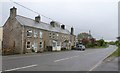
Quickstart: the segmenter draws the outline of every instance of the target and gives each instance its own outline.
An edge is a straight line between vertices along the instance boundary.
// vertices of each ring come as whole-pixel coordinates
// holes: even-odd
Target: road
[[[97,67],[97,66],[101,64],[102,60],[104,59],[114,51],[116,50],[116,47],[114,46],[109,46],[108,48],[96,49],[87,49],[84,51],[79,51],[75,50],[67,51],[55,52],[43,53],[28,55],[21,55],[7,56],[3,56],[2,61],[2,71],[91,71]]]
[[[110,60],[111,59],[108,59],[104,60],[100,65],[93,70],[94,71],[118,71],[118,64],[119,66],[118,61],[119,58],[117,57]],[[120,70],[120,69],[119,68],[119,70]]]

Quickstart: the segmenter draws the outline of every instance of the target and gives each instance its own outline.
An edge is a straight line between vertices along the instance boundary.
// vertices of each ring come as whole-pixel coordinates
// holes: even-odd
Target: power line
[[[16,4],[30,11],[32,11],[32,12],[42,16],[48,19],[56,22],[60,24],[64,24],[63,23],[53,20],[53,19],[46,16],[33,10],[20,4],[12,0],[9,1],[14,2],[12,3]],[[70,25],[66,25],[66,26],[71,27]]]
[[[54,20],[41,14],[29,8],[22,5],[18,3],[13,1],[14,0],[9,0],[12,2],[20,6],[33,12],[44,17],[48,19],[52,20]]]

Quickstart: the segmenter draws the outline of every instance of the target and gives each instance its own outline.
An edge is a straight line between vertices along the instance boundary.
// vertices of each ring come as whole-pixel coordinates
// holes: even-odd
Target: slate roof
[[[17,14],[16,18],[18,21],[18,23],[19,21],[21,25],[23,25],[37,28],[50,31],[55,32],[67,34],[71,34],[70,33],[67,29],[62,29],[59,27],[54,27],[47,23],[41,22],[37,23],[35,20],[25,17],[18,15]]]

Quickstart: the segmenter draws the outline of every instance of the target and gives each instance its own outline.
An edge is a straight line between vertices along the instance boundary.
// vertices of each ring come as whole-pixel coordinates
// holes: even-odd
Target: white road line
[[[57,62],[70,59],[72,58],[79,57],[79,55],[71,57],[68,58],[65,58],[53,61],[56,62]]]
[[[81,56],[79,55],[75,56],[73,56],[68,58],[58,59],[60,60],[56,60],[53,62],[57,62],[70,59],[73,58]],[[91,54],[95,54],[93,53],[89,53],[81,55],[82,56],[88,55]],[[97,53],[96,51],[95,53]]]
[[[88,71],[92,71],[102,63],[104,59],[108,57],[110,55],[115,51],[117,51],[115,50],[117,49],[113,50],[113,52],[110,52],[106,57],[101,60]]]
[[[4,71],[15,71],[16,70],[28,68],[37,66],[37,64],[33,65],[31,65],[23,67],[16,68],[7,70]]]

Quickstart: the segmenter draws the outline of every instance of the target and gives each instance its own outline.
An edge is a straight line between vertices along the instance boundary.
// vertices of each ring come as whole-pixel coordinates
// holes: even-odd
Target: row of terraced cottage
[[[32,19],[19,15],[17,15],[17,8],[14,7],[10,9],[10,15],[8,19],[4,25],[3,28],[3,40],[2,53],[3,55],[10,54],[20,54],[36,52],[53,51],[59,51],[63,49],[66,49],[71,50],[71,48],[75,46],[75,40],[76,36],[74,34],[74,29],[72,26],[70,31],[69,31],[64,27],[66,26],[62,24],[62,25],[54,21],[51,21],[49,24],[41,21],[41,17],[39,15],[34,18],[36,19]]]

